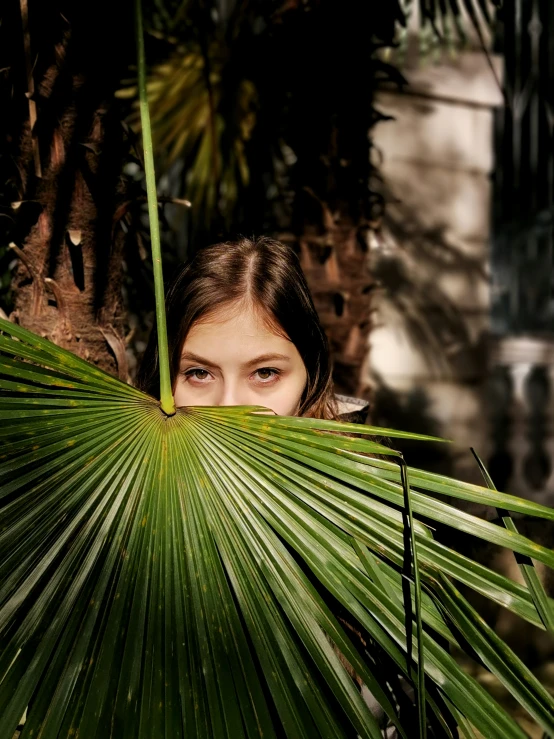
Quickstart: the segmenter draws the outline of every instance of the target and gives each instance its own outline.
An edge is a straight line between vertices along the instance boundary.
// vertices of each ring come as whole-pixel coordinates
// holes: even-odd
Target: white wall
[[[462,447],[486,445],[481,380],[485,373],[490,298],[488,264],[493,158],[493,108],[502,104],[502,95],[484,53],[466,51],[453,60],[439,65],[428,64],[402,71],[410,83],[405,92],[391,89],[380,91],[376,107],[395,120],[377,124],[374,135],[387,203],[383,234],[373,246],[371,261],[383,284],[377,303],[376,327],[371,333],[366,375],[367,382],[375,388],[384,387],[407,399],[416,390],[425,394],[430,412],[443,434],[458,441]],[[501,73],[500,59],[492,58],[498,77]]]

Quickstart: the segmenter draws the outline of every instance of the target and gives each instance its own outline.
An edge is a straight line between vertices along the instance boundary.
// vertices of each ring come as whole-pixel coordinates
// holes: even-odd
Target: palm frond
[[[501,6],[501,0],[400,0],[400,4],[407,23],[413,14],[417,11],[421,30],[430,30],[430,37],[434,36],[435,40],[448,47],[455,43],[465,44],[471,35],[475,36],[482,47],[488,48],[486,41],[495,23],[494,13],[497,8]]]
[[[25,736],[136,737],[346,736],[379,737],[382,731],[350,675],[349,666],[380,702],[389,720],[409,737],[414,717],[399,709],[403,701],[382,671],[382,655],[407,685],[417,682],[421,650],[415,642],[410,652],[410,632],[417,629],[413,572],[404,571],[404,492],[396,453],[367,438],[347,438],[343,432],[394,437],[395,431],[268,415],[263,408],[186,408],[168,418],[155,400],[16,325],[0,321],[0,739],[10,739],[26,709]],[[510,582],[434,540],[429,524],[437,519],[553,566],[553,553],[516,533],[461,513],[435,497],[437,493],[480,500],[552,520],[554,511],[520,499],[415,470],[408,471],[421,584],[421,641],[425,655],[425,700],[432,720],[444,727],[470,725],[491,739],[525,736],[504,710],[449,654],[448,645],[473,644],[474,655],[501,680],[547,733],[554,731],[554,701],[517,657],[484,626],[447,576],[479,590],[537,625],[543,624],[527,587]]]
[[[532,597],[537,611],[540,616],[545,629],[554,635],[554,610],[549,600],[545,589],[535,568],[533,561],[530,557],[523,555],[516,555],[516,560],[519,566],[520,571]],[[517,528],[510,513],[507,511],[499,510],[504,526],[512,532],[517,533]],[[496,490],[493,481],[475,451],[471,449],[481,470],[487,486],[492,490]]]
[[[190,42],[176,51],[168,60],[153,67],[147,83],[148,100],[151,107],[154,150],[159,153],[165,168],[180,158],[187,163],[186,179],[182,189],[201,221],[209,222],[218,203],[227,219],[232,215],[240,190],[248,184],[250,167],[245,154],[245,146],[250,138],[256,119],[256,89],[249,79],[233,79],[237,86],[234,92],[226,91],[226,97],[234,100],[231,118],[220,110],[226,61],[225,48],[215,43],[209,45],[210,89],[206,79],[206,59],[198,43]],[[119,98],[136,98],[136,87],[130,86],[119,90]],[[137,106],[129,121],[135,129],[140,130],[140,118]]]

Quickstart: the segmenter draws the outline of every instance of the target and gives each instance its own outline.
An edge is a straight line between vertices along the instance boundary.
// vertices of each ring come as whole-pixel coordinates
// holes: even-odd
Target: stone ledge
[[[554,365],[554,339],[541,338],[526,336],[499,338],[491,339],[490,354],[490,358],[492,365],[530,364],[535,365]]]

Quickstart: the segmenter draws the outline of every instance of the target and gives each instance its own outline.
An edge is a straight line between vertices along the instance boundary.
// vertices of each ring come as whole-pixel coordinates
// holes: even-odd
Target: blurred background
[[[554,506],[554,288],[553,283],[554,111],[554,4],[545,0],[144,0],[147,59],[166,277],[199,246],[238,236],[271,235],[291,245],[299,255],[333,351],[337,391],[369,401],[371,423],[450,438],[453,445],[409,445],[404,449],[409,463],[481,484],[480,473],[469,448],[474,446],[499,489]],[[0,303],[2,313],[126,379],[133,378],[153,320],[153,292],[138,115],[132,2],[4,0],[0,13]],[[514,631],[505,612],[485,614],[507,640],[554,685],[553,646],[537,630]],[[554,546],[553,526],[520,520],[519,530],[546,546]],[[518,578],[516,565],[481,544],[481,559]],[[495,520],[498,511],[469,504],[465,510]],[[459,546],[475,552],[475,543],[460,537]]]

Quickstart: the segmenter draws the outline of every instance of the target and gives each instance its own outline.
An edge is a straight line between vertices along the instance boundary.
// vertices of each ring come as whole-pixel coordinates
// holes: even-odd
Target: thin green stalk
[[[531,557],[514,552],[514,556],[526,583],[536,609],[539,616],[546,630],[554,635],[554,613],[545,589],[541,582]],[[515,533],[519,532],[509,512],[501,508],[496,508],[506,529]],[[496,491],[494,483],[483,463],[473,448],[470,449],[473,454],[489,489]]]
[[[142,11],[141,0],[135,0],[135,18],[138,76],[138,86],[144,157],[153,264],[158,344],[158,355],[160,378],[160,403],[162,411],[168,415],[175,415],[175,407],[171,385],[165,307],[158,210],[151,127],[146,84],[146,70]]]
[[[405,537],[406,554],[411,548],[413,574],[418,652],[417,675],[418,676],[417,695],[418,707],[419,739],[424,739],[427,735],[425,675],[422,613],[422,602],[420,576],[412,510],[408,473],[408,469],[403,457],[400,461],[401,478],[404,495],[405,521],[409,525],[409,539]],[[408,637],[410,624],[406,622],[406,632]],[[411,644],[409,648],[408,659],[411,659]],[[410,572],[406,573],[409,577]]]

